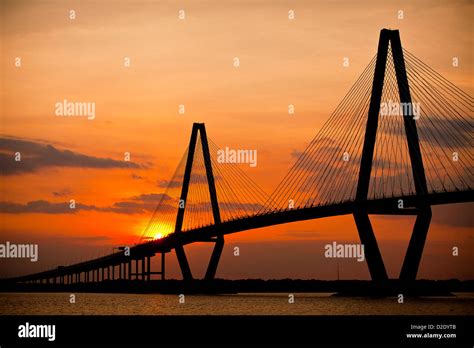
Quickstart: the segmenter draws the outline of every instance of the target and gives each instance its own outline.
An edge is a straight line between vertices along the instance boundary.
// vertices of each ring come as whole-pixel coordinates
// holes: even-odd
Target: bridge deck
[[[166,237],[131,247],[129,256],[125,256],[123,252],[115,253],[95,259],[56,269],[19,277],[11,278],[5,280],[17,282],[30,281],[41,279],[45,279],[83,272],[120,264],[133,260],[137,260],[160,253],[166,253],[179,246],[197,242],[208,242],[219,236],[286,223],[352,214],[357,209],[365,209],[371,214],[404,215],[411,215],[416,213],[415,207],[417,202],[421,200],[431,205],[437,205],[470,202],[474,202],[472,190],[430,194],[426,197],[404,196],[365,201],[365,203],[343,202],[334,205],[318,206],[300,209],[281,211],[268,214],[251,216],[246,218],[223,222],[219,224],[211,225],[179,233],[173,233]],[[398,209],[398,202],[402,198],[405,209]]]

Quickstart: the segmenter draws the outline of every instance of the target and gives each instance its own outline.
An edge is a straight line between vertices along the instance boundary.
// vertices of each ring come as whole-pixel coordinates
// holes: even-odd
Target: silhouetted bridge
[[[138,245],[131,247],[129,254],[122,251],[92,260],[39,273],[8,279],[15,282],[58,282],[63,283],[90,282],[116,278],[118,267],[118,278],[150,280],[153,273],[165,278],[165,254],[175,249],[184,280],[193,278],[184,249],[185,245],[197,242],[215,242],[205,278],[214,279],[227,234],[292,222],[353,214],[372,279],[381,280],[388,278],[368,214],[403,215],[415,215],[416,220],[400,274],[400,279],[413,281],[416,277],[432,215],[430,206],[473,201],[472,178],[473,159],[472,152],[473,98],[455,86],[402,47],[398,31],[385,29],[381,31],[377,53],[317,135],[310,143],[272,194],[268,196],[233,163],[222,161],[217,155],[220,148],[208,138],[204,124],[194,124],[189,145],[176,171],[160,201]],[[150,258],[161,253],[161,271],[151,272]]]

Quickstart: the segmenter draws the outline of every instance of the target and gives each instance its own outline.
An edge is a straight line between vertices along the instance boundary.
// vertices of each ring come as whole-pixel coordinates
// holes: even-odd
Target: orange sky
[[[294,162],[293,152],[302,150],[317,132],[376,52],[379,31],[383,28],[399,28],[404,47],[469,94],[473,96],[472,25],[473,4],[468,1],[362,1],[198,1],[33,1],[29,2],[1,1],[1,88],[0,131],[1,137],[45,145],[87,156],[86,162],[99,158],[99,164],[78,166],[52,165],[0,177],[0,201],[20,205],[40,200],[53,204],[74,200],[87,206],[112,207],[118,202],[134,202],[143,209],[141,213],[82,211],[75,213],[0,213],[0,240],[40,242],[40,259],[39,263],[1,261],[0,276],[18,274],[98,256],[110,251],[113,245],[136,242],[151,215],[150,206],[142,195],[162,193],[158,183],[171,177],[187,146],[193,122],[205,122],[209,137],[222,147],[258,149],[257,168],[242,167],[267,193],[271,192]],[[321,257],[323,245],[328,241],[358,241],[353,219],[349,216],[279,226],[229,236],[217,276],[233,278],[275,278],[290,277],[331,279],[335,277],[335,263]],[[429,278],[472,278],[473,248],[472,218],[466,220],[464,207],[436,208],[419,276]],[[374,227],[391,276],[397,276],[411,228],[411,218],[374,218]],[[55,103],[63,100],[96,102],[96,119],[55,116]],[[341,263],[341,276],[347,278],[368,278],[367,266],[347,260]],[[193,245],[186,248],[196,268],[203,268],[208,246]],[[178,277],[174,254],[170,254],[169,275]],[[125,152],[129,152],[134,166],[122,166]],[[454,258],[451,254],[452,245],[461,247],[460,257]],[[231,255],[235,244],[243,250],[239,259]],[[452,57],[459,57],[460,67],[452,68]],[[295,115],[288,115],[288,104],[295,104]],[[0,152],[13,156],[12,148],[1,148]],[[295,10],[295,20],[288,20],[288,10]],[[131,67],[123,67],[124,57],[130,57]],[[342,67],[343,57],[349,57],[350,67]],[[234,56],[240,58],[240,68],[233,67]],[[185,21],[178,18],[179,9],[185,10]],[[185,115],[178,114],[179,104],[185,105]],[[68,19],[71,8],[77,13],[74,20]],[[21,67],[15,67],[15,57],[21,57]],[[403,11],[404,19],[397,19],[399,9]]]

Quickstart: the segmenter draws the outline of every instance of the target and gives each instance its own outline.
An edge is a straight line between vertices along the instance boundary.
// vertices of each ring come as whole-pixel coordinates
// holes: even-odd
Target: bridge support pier
[[[191,271],[183,246],[177,246],[175,249],[178,261],[182,274],[184,280],[192,280],[193,278]]]
[[[365,211],[357,211],[353,214],[361,243],[364,247],[364,252],[366,260],[372,280],[386,280],[388,277],[380,251],[373,230],[368,213]]]
[[[163,252],[161,255],[161,279],[164,280],[165,280],[165,255],[167,255]]]
[[[420,264],[425,243],[431,220],[432,214],[431,207],[427,206],[420,209],[416,219],[410,241],[406,253],[400,274],[399,279],[407,281],[415,280]]]
[[[151,276],[150,272],[151,268],[150,256],[147,256],[147,281],[150,281],[151,277],[149,276]]]
[[[224,237],[220,236],[215,240],[215,244],[210,260],[205,276],[206,281],[207,280],[211,280],[215,278],[216,270],[217,272],[218,265],[224,246]]]
[[[139,272],[138,274],[139,270],[138,272],[139,268],[139,261],[137,258],[135,261],[135,280],[138,280],[139,278]]]
[[[161,252],[161,270],[156,272],[153,272],[151,269],[151,256],[147,256],[147,262],[146,277],[147,281],[150,281],[152,275],[159,275],[161,276],[161,280],[165,280],[165,252]]]

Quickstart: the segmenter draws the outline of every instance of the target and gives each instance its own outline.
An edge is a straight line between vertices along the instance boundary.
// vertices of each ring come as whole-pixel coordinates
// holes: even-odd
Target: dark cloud
[[[50,144],[45,144],[27,140],[2,137],[0,140],[0,175],[11,175],[35,172],[46,167],[67,167],[90,168],[102,169],[117,168],[140,168],[139,164],[124,161],[86,155],[68,150],[61,150]],[[15,161],[15,153],[20,151],[21,157],[21,161]]]
[[[416,126],[421,143],[428,143],[433,146],[445,148],[448,147],[456,149],[469,149],[473,147],[472,136],[472,131],[474,127],[473,121],[469,119],[464,120],[458,119],[446,119],[442,116],[430,114],[423,114],[423,105],[421,106],[422,112],[420,119],[416,122]],[[399,137],[401,132],[404,141],[406,142],[405,131],[394,127],[379,127],[379,129],[386,134]]]
[[[245,203],[237,201],[227,201],[223,202],[219,202],[219,206],[222,216],[231,213],[246,213],[248,214],[257,212],[264,208],[263,204],[257,203]],[[198,210],[201,212],[205,212],[212,213],[212,209],[211,205],[210,200],[206,202],[194,202],[188,201],[186,207],[188,209],[193,209]]]
[[[132,197],[128,200],[114,203],[111,207],[103,208],[100,210],[111,212],[123,214],[139,214],[149,212],[153,212],[158,204],[171,200],[171,197],[165,194],[150,193],[152,194],[141,194],[141,195]]]
[[[172,180],[159,180],[157,184],[158,188],[181,188],[183,183],[183,176],[181,175]],[[191,184],[196,183],[203,183],[207,185],[207,176],[206,172],[202,173],[196,171],[192,171],[190,180]],[[223,180],[223,177],[215,172],[213,174],[215,182]],[[221,165],[220,163],[216,163],[215,165]],[[226,165],[228,164],[221,164]]]
[[[140,194],[142,195],[132,197],[131,200],[135,201],[148,202],[157,203],[163,200],[164,201],[169,200],[172,198],[167,195],[162,193],[152,193],[148,194]]]
[[[24,213],[32,213],[55,214],[72,214],[78,211],[83,210],[96,210],[100,208],[93,206],[76,203],[74,209],[70,208],[70,202],[53,203],[43,200],[35,200],[37,201],[32,201],[25,204],[21,204],[12,202],[0,202],[0,212],[3,213],[17,214]]]
[[[55,197],[63,197],[68,196],[72,194],[72,191],[69,189],[64,189],[59,191],[53,192],[52,191],[52,195]]]
[[[170,200],[172,198],[164,194],[158,194],[153,193],[149,194],[143,194],[139,196],[131,197],[130,199],[114,203],[112,206],[106,207],[100,207],[93,205],[89,205],[76,202],[74,209],[70,208],[70,202],[63,202],[55,203],[43,200],[32,201],[24,204],[12,202],[0,202],[0,213],[16,214],[29,213],[56,214],[73,214],[82,211],[110,212],[122,214],[139,214],[154,211],[158,203]]]
[[[158,187],[163,188],[174,188],[181,187],[182,185],[182,181],[176,180],[169,180],[171,181],[165,180],[162,180],[158,181]]]
[[[100,211],[106,212],[110,212],[122,214],[139,214],[152,211],[156,208],[156,203],[135,202],[131,201],[124,201],[122,202],[118,202],[114,203],[111,207],[100,208]]]
[[[101,207],[93,205],[89,205],[76,202],[74,210],[70,208],[70,202],[65,202],[55,203],[43,200],[32,201],[24,204],[11,202],[0,202],[0,213],[17,214],[31,213],[54,214],[73,214],[82,211],[108,212],[122,214],[142,214],[154,212],[158,205],[160,206],[160,212],[176,212],[177,208],[177,204],[176,200],[166,194],[158,193],[151,193],[132,197],[122,201],[116,202],[109,206]],[[226,202],[220,202],[219,205],[223,214],[236,211],[240,212],[244,211],[249,213],[258,211],[264,207],[260,204],[256,203]],[[197,209],[211,211],[211,207],[210,202],[202,202],[196,203],[188,202],[187,207]]]

